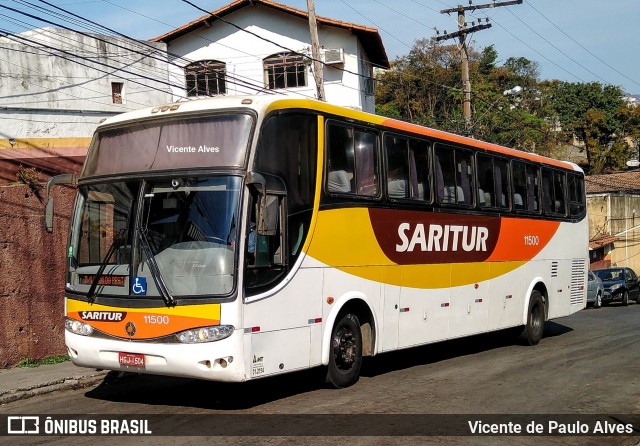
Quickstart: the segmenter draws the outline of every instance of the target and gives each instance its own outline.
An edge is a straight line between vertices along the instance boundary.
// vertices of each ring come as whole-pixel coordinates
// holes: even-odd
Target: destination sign
[[[98,280],[97,285],[102,286],[109,286],[124,287],[126,284],[126,280],[127,276],[113,275],[101,275]],[[79,275],[79,284],[84,285],[88,285],[90,286],[93,282],[95,275]]]

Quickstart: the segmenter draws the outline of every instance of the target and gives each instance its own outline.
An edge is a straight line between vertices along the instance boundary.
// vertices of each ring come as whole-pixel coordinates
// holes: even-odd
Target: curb
[[[0,404],[4,404],[50,393],[58,390],[79,389],[91,386],[96,384],[103,380],[109,371],[99,371],[88,375],[76,376],[64,378],[23,388],[13,389],[0,394]]]

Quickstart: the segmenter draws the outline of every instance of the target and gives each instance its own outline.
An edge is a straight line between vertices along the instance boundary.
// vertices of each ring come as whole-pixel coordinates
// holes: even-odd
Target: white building
[[[316,88],[312,70],[310,29],[307,12],[268,0],[238,0],[151,41],[167,43],[171,83],[185,86],[173,89],[174,99],[221,94],[241,94],[274,93],[316,98]],[[317,16],[319,41],[324,64],[323,73],[326,102],[374,112],[374,92],[373,67],[389,68],[389,61],[377,29]]]
[[[15,181],[18,167],[34,167],[44,174],[51,175],[63,172],[78,172],[83,161],[93,132],[101,120],[116,113],[171,101],[166,59],[166,47],[163,43],[142,42],[52,28],[43,28],[7,37],[0,38],[0,183]]]

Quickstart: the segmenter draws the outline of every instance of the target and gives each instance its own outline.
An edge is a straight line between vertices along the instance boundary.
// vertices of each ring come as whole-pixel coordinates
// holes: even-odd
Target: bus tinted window
[[[420,140],[409,140],[409,147],[410,174],[411,182],[412,198],[428,201],[431,202],[430,160],[430,153],[429,149],[430,145],[428,142]]]
[[[409,161],[408,140],[407,139],[386,135],[384,143],[387,160],[387,190],[389,198],[410,198],[410,192]]]
[[[540,208],[539,177],[539,167],[529,164],[517,162],[513,162],[514,194],[514,209],[535,213],[539,213]]]
[[[360,195],[373,197],[379,194],[378,177],[377,135],[373,132],[348,126],[329,124],[327,130],[328,150],[327,173],[327,192],[332,193],[352,193]]]
[[[543,210],[545,214],[552,215],[564,216],[566,212],[565,205],[565,186],[564,173],[549,169],[542,169],[542,184]]]
[[[577,174],[569,174],[568,176],[570,208],[570,217],[579,217],[583,215],[585,211],[584,179],[583,177]]]
[[[477,158],[477,171],[478,177],[477,186],[477,192],[478,196],[477,199],[479,207],[488,207],[492,208],[496,206],[496,197],[494,177],[493,157],[478,155]]]
[[[477,198],[478,206],[495,209],[510,209],[510,203],[508,162],[504,159],[482,154],[476,157],[478,175],[477,180]]]
[[[473,196],[472,192],[473,178],[473,171],[472,156],[470,151],[440,145],[436,147],[436,160],[435,165],[436,185],[438,197],[440,203],[449,203],[467,205],[473,205]]]
[[[256,155],[255,168],[259,171],[275,175],[283,179],[287,188],[289,210],[293,213],[311,209],[315,190],[317,141],[317,116],[309,114],[296,114],[273,115],[264,125]]]
[[[393,199],[430,200],[430,180],[429,143],[421,140],[409,139],[391,135],[386,135],[384,140],[385,150],[387,158],[387,188],[388,196]]]

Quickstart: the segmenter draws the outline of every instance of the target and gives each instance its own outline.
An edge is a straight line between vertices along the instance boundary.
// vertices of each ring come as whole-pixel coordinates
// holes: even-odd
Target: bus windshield
[[[117,296],[130,296],[139,298],[164,296],[161,292],[163,285],[172,297],[212,297],[229,295],[234,289],[234,270],[241,184],[241,178],[234,176],[216,176],[212,177],[179,177],[145,182],[133,181],[94,185],[81,187],[73,225],[69,253],[69,288],[78,292],[88,293],[92,285],[98,294]],[[138,212],[141,218],[134,218]]]

